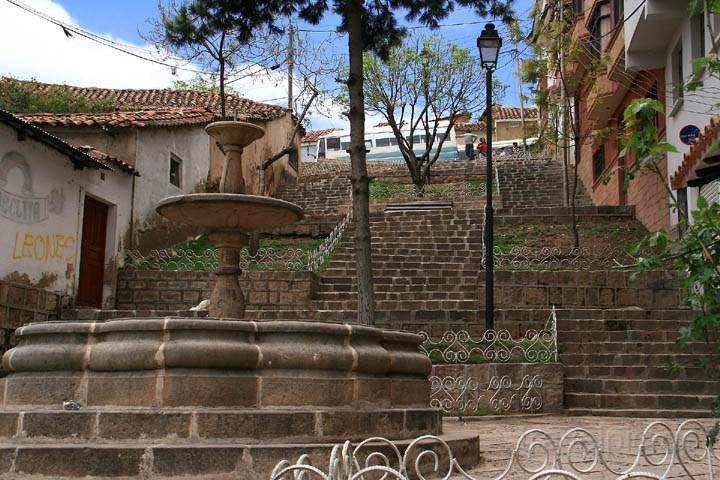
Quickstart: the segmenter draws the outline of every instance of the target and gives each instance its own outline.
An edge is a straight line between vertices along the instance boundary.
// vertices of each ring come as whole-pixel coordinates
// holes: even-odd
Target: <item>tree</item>
[[[607,58],[593,53],[583,39],[576,41],[572,39],[572,32],[575,22],[575,13],[570,5],[562,0],[555,0],[546,2],[536,2],[532,15],[535,19],[533,30],[529,36],[534,56],[523,63],[523,81],[542,85],[535,92],[535,102],[545,120],[540,127],[536,148],[563,160],[563,194],[564,202],[569,208],[569,221],[574,241],[574,248],[580,248],[580,238],[576,210],[576,204],[578,185],[578,172],[581,160],[581,144],[591,138],[583,138],[580,133],[579,118],[572,102],[572,92],[577,91],[582,83],[582,88],[589,90],[595,88],[598,78],[607,65]],[[573,62],[581,62],[586,70],[582,79],[570,78],[566,73],[566,66]],[[559,94],[551,95],[549,88],[542,88],[543,83],[549,78],[557,79]],[[574,167],[572,171],[572,186],[570,176],[570,158],[574,158]],[[606,130],[597,130],[595,134],[602,135],[610,132]],[[588,62],[585,57],[595,58]]]
[[[512,12],[510,6],[513,0],[375,0],[366,2],[362,0],[334,0],[331,10],[342,19],[337,31],[347,33],[348,39],[349,67],[346,82],[349,94],[349,116],[351,132],[350,156],[351,160],[352,205],[355,222],[355,241],[358,287],[358,323],[370,325],[374,323],[374,294],[371,257],[371,244],[369,224],[369,186],[370,178],[367,174],[364,124],[365,120],[363,87],[363,54],[367,51],[375,53],[382,58],[387,58],[392,47],[399,44],[407,30],[398,24],[394,10],[402,10],[407,21],[418,21],[430,27],[437,27],[440,21],[448,16],[457,5],[473,8],[479,16],[491,14],[510,22]],[[253,2],[234,2],[226,0],[192,0],[189,10],[213,12],[207,19],[214,25],[231,26],[235,39],[241,44],[247,44],[260,29],[275,32],[281,19],[296,16],[312,24],[318,24],[330,7],[328,0],[260,0]],[[202,45],[203,36],[188,35],[186,39],[194,45]]]
[[[225,13],[224,4],[228,2],[209,0],[195,0],[178,3],[173,0],[166,5],[158,1],[159,17],[151,21],[152,29],[146,36],[160,50],[166,51],[183,58],[190,62],[198,64],[212,75],[212,80],[208,81],[201,77],[190,81],[187,86],[204,87],[212,87],[215,83],[213,77],[217,77],[217,92],[219,96],[221,117],[226,118],[226,84],[230,76],[239,72],[239,68],[246,64],[262,65],[263,54],[261,50],[249,45],[243,33],[235,30],[232,16]]]
[[[440,156],[441,150],[461,115],[483,109],[485,105],[485,75],[469,49],[460,48],[437,37],[417,37],[403,45],[393,48],[385,61],[369,53],[364,56],[365,81],[364,86],[366,110],[380,114],[385,119],[391,128],[410,173],[418,196],[422,196],[426,185],[429,181],[431,168]],[[414,141],[418,133],[423,140],[419,142]],[[447,124],[441,128],[441,119],[447,120]],[[502,89],[497,82],[496,90]]]
[[[40,92],[32,86],[34,81],[21,81],[13,78],[5,77],[0,80],[0,109],[10,112],[23,114],[46,113],[85,113],[110,112],[115,110],[113,99],[89,99],[77,95],[67,86],[59,85],[44,92]]]

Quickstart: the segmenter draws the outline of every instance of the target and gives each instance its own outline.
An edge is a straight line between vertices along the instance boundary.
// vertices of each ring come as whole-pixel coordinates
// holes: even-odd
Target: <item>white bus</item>
[[[365,144],[368,151],[367,160],[375,160],[388,161],[397,160],[402,161],[403,157],[398,146],[397,140],[391,128],[383,124],[365,129]],[[350,145],[350,130],[335,130],[318,138],[316,149],[317,159],[326,159],[349,160],[350,156],[347,151]],[[458,158],[458,147],[455,136],[455,132],[452,128],[447,138],[443,143],[438,160],[454,160]],[[417,128],[412,137],[415,152],[419,155],[426,150],[425,128]],[[440,120],[432,152],[434,154],[439,145],[441,136],[447,127],[448,122]],[[402,128],[402,133],[406,135],[410,133],[409,128]]]

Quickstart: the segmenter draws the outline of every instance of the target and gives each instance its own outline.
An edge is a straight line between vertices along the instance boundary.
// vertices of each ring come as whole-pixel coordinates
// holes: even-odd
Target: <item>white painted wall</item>
[[[151,229],[164,222],[155,212],[155,207],[161,199],[171,196],[203,190],[209,171],[209,145],[210,137],[204,132],[204,124],[185,127],[167,128],[145,128],[136,130],[137,140],[135,165],[141,176],[137,178],[133,211],[135,225],[134,234],[142,236],[143,232]],[[182,182],[181,189],[171,184],[169,175],[171,153],[182,159]]]
[[[31,282],[38,283],[44,288],[75,297],[77,278],[79,270],[84,195],[89,195],[109,205],[106,247],[106,271],[113,271],[120,261],[119,255],[130,227],[132,175],[118,170],[112,172],[92,169],[75,170],[73,163],[63,154],[30,138],[19,142],[16,130],[0,123],[0,166],[4,160],[8,165],[17,160],[6,172],[6,178],[0,180],[3,198],[8,199],[12,196],[35,199],[35,215],[21,216],[13,214],[7,203],[0,208],[0,278],[6,278],[15,272],[26,275]],[[112,275],[106,275],[104,283],[104,304],[113,305],[114,288]],[[22,191],[27,178],[31,178],[31,189]]]
[[[720,91],[720,81],[705,74],[701,77],[705,83],[698,92],[685,92],[683,100],[678,103],[673,97],[672,86],[672,54],[678,42],[682,41],[685,81],[690,80],[692,73],[692,46],[691,23],[687,14],[680,26],[668,35],[669,41],[666,51],[666,97],[667,101],[666,124],[667,139],[680,150],[680,153],[668,153],[668,173],[669,178],[674,174],[683,160],[683,155],[689,151],[690,147],[682,143],[679,136],[680,130],[687,125],[694,125],[703,130],[713,116],[720,112],[715,106],[718,102],[718,91]],[[688,188],[688,208],[691,213],[696,208],[699,188]],[[706,32],[706,53],[710,52],[712,43],[708,32]],[[671,213],[671,221],[673,225],[677,223],[677,213]]]
[[[312,163],[318,161],[317,154],[317,142],[307,143],[301,143],[300,148],[300,161],[306,163]]]

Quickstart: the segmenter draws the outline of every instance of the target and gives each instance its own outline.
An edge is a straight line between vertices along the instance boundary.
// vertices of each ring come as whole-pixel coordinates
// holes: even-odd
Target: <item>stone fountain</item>
[[[414,334],[358,325],[311,322],[295,319],[260,322],[244,320],[244,299],[239,283],[239,255],[249,231],[282,226],[303,218],[300,207],[282,200],[245,194],[242,172],[242,149],[264,135],[262,127],[240,122],[215,122],[206,128],[227,155],[219,194],[184,194],[160,201],[157,212],[171,220],[204,228],[219,250],[220,260],[208,318],[131,318],[102,321],[66,321],[29,324],[15,331],[18,345],[3,356],[3,366],[8,375],[3,379],[0,433],[4,448],[0,452],[13,460],[0,462],[0,473],[71,478],[87,476],[161,478],[183,475],[201,475],[205,478],[266,478],[280,459],[295,460],[301,452],[325,458],[333,442],[379,436],[400,441],[442,431],[439,413],[429,407],[429,359],[418,351],[421,338]],[[453,445],[477,462],[477,440],[464,438]],[[81,406],[79,411],[64,411],[62,403],[75,399]]]

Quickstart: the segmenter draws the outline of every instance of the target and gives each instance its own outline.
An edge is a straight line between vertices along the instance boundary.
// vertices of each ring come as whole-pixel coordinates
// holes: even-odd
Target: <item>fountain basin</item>
[[[209,124],[205,129],[206,133],[212,137],[220,144],[224,146],[231,145],[244,147],[252,143],[265,135],[265,130],[261,127],[247,122],[227,121],[220,121]]]
[[[156,208],[157,213],[168,219],[190,225],[201,227],[211,232],[232,230],[244,232],[281,227],[295,222],[303,218],[303,209],[293,203],[270,197],[243,194],[221,193],[198,193],[169,197],[161,200]]]
[[[52,322],[27,325],[16,330],[18,345],[3,356],[3,367],[8,373],[5,406],[58,406],[66,399],[76,399],[88,407],[180,408],[184,407],[269,408],[427,408],[429,400],[428,374],[431,367],[429,359],[417,350],[422,338],[414,334],[355,325],[294,321],[242,322],[212,319],[177,318],[122,319],[103,322]]]

